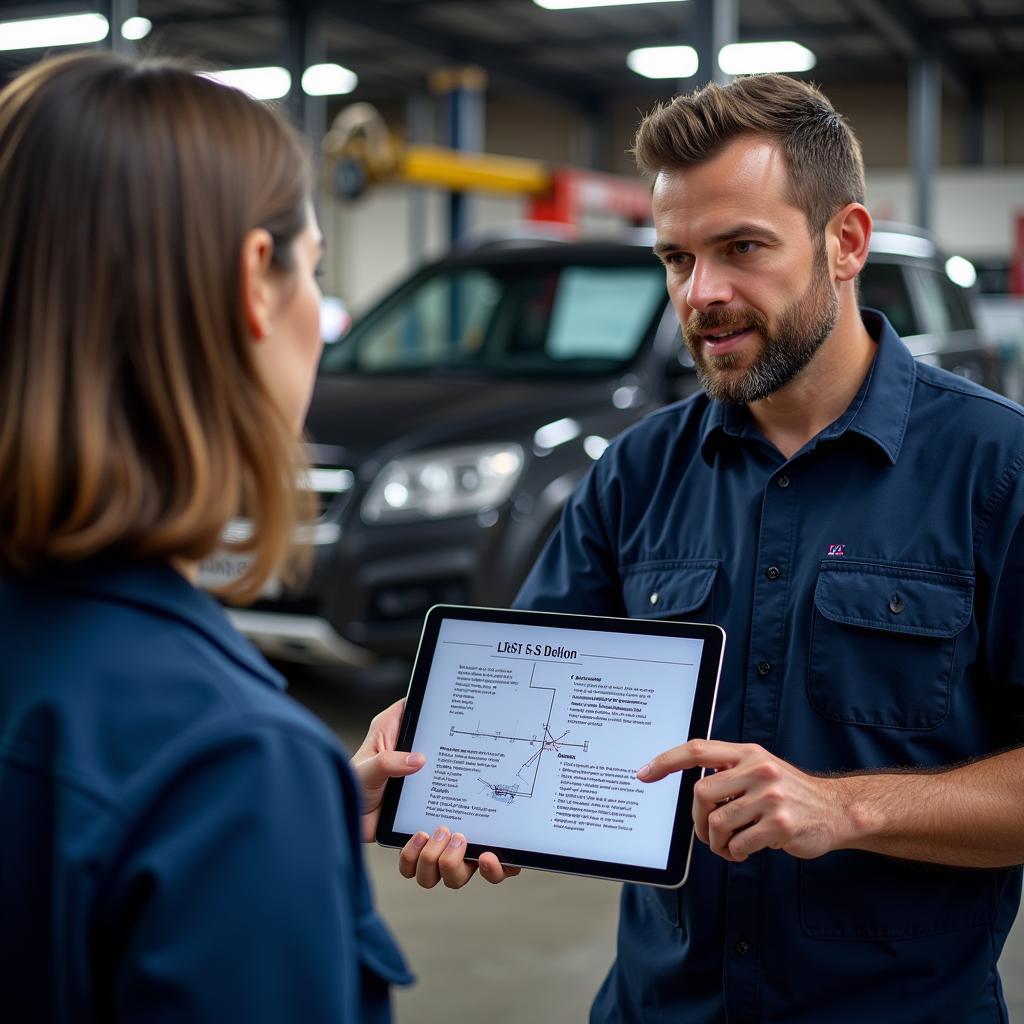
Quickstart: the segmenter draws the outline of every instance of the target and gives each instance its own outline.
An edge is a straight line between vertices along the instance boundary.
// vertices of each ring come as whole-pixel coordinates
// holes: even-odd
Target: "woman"
[[[282,694],[283,681],[233,629],[219,606],[194,586],[199,560],[216,548],[229,517],[242,513],[253,521],[249,568],[234,590],[248,598],[286,562],[293,522],[302,514],[297,442],[320,353],[318,265],[322,243],[310,202],[310,171],[299,139],[276,114],[239,93],[166,63],[139,64],[109,55],[87,54],[42,62],[0,91],[0,765],[0,1014],[10,1021],[372,1021],[388,1019],[387,983],[410,980],[400,955],[373,909],[359,848],[359,792],[338,744],[321,724]],[[416,771],[423,759],[365,749],[359,774],[370,799],[363,827],[369,833],[385,777]],[[398,705],[375,722],[376,732],[395,733]]]

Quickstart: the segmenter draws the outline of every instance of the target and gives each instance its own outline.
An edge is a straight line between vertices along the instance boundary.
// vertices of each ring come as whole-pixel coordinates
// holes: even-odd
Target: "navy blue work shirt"
[[[0,578],[0,1018],[13,1024],[111,1021],[375,1024],[390,1020],[388,983],[411,981],[399,952],[372,906],[359,841],[359,794],[342,749],[327,728],[283,693],[283,680],[232,627],[221,607],[166,565],[96,564],[38,576],[33,583]]]
[[[745,407],[729,407],[699,395],[658,411],[616,440],[572,495],[559,527],[518,596],[518,606],[549,610],[715,622],[728,636],[712,735],[719,740],[757,743],[798,767],[817,772],[954,764],[1024,742],[1024,414],[1017,406],[961,378],[916,361],[880,314],[864,311],[864,322],[879,346],[869,374],[846,412],[788,460],[757,431]],[[1007,1020],[996,963],[1020,900],[1021,869],[968,871],[843,850],[804,862],[778,851],[764,851],[741,863],[728,863],[697,842],[689,882],[678,892],[626,885],[622,897],[617,959],[597,996],[590,1020],[604,1024],[711,1024],[715,1022],[970,1024]]]

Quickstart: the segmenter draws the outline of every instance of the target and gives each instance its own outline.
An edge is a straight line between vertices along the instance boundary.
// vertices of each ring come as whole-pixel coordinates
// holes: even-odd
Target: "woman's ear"
[[[273,251],[273,241],[271,236],[263,227],[249,231],[244,238],[241,255],[241,279],[243,306],[247,325],[251,337],[258,342],[271,334],[273,285],[271,277],[271,267]]]
[[[835,242],[833,272],[834,279],[846,281],[856,278],[867,259],[872,228],[871,216],[865,207],[858,203],[851,203],[846,206],[833,217],[828,228]]]

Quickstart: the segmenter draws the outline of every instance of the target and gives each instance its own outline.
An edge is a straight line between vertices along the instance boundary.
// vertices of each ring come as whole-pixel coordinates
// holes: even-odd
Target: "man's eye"
[[[734,242],[732,248],[735,253],[742,256],[752,254],[758,249],[758,243],[751,241],[741,241]]]

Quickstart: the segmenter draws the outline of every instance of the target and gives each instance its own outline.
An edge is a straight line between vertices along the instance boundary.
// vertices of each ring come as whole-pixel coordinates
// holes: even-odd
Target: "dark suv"
[[[403,656],[413,652],[424,612],[436,602],[507,606],[553,528],[568,495],[611,438],[653,409],[692,392],[698,385],[665,291],[663,268],[651,253],[652,234],[640,232],[626,242],[569,242],[500,238],[464,249],[415,273],[360,320],[343,341],[325,351],[307,423],[314,469],[308,483],[320,496],[320,518],[301,532],[316,550],[312,576],[299,591],[272,585],[255,606],[231,613],[237,625],[271,656],[362,667],[381,655]],[[862,282],[862,304],[883,309],[917,355],[999,389],[999,366],[993,354],[979,343],[966,294],[946,277],[929,239],[911,230],[880,226]],[[241,570],[243,560],[224,554],[205,562],[203,579],[211,584]],[[228,535],[243,536],[248,524],[236,522]]]

